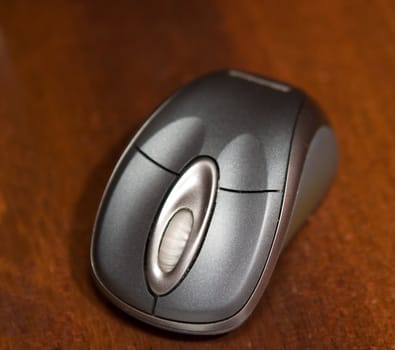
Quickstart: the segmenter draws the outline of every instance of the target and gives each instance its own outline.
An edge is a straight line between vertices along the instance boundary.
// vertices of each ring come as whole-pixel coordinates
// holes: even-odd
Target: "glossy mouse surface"
[[[268,283],[278,258],[286,243],[307,217],[330,185],[337,163],[337,149],[333,132],[317,106],[299,90],[282,83],[238,71],[223,71],[204,76],[181,88],[155,111],[128,145],[117,164],[106,188],[98,211],[91,244],[91,263],[94,276],[100,288],[113,303],[129,314],[152,325],[177,332],[199,334],[215,334],[227,332],[241,325],[253,311]]]

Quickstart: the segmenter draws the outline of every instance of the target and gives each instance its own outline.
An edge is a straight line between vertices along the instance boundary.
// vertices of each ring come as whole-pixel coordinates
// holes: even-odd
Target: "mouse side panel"
[[[308,148],[296,195],[295,202],[293,207],[289,225],[283,245],[287,244],[309,215],[316,207],[328,189],[334,177],[338,160],[338,155],[336,142],[334,134],[331,128],[326,125],[322,125],[316,132]]]

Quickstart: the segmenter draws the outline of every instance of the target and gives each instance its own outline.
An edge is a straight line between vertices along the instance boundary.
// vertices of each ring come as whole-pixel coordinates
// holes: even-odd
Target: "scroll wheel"
[[[187,165],[167,195],[161,207],[153,224],[150,236],[147,242],[147,248],[145,268],[148,285],[152,293],[158,296],[167,294],[174,289],[190,269],[198,253],[207,231],[214,208],[218,184],[219,173],[215,161],[208,157],[200,156]]]
[[[191,232],[193,224],[193,216],[190,210],[186,209],[181,209],[171,218],[163,235],[159,250],[158,259],[158,265],[163,272],[171,272],[178,262],[183,252]]]

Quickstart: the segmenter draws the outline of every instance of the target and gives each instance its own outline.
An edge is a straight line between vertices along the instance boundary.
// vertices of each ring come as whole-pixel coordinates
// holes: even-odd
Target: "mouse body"
[[[337,149],[334,134],[317,105],[300,90],[283,83],[239,71],[232,70],[213,73],[193,81],[177,91],[152,114],[131,141],[120,158],[107,185],[98,210],[91,243],[91,264],[94,277],[101,290],[112,302],[127,313],[151,325],[177,332],[195,334],[216,334],[228,332],[242,324],[255,308],[268,283],[282,249],[315,207],[331,183],[337,164]]]

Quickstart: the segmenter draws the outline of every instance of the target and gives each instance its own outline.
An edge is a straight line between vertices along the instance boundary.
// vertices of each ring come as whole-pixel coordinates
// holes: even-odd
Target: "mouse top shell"
[[[99,286],[112,302],[128,313],[150,324],[173,331],[200,334],[214,334],[226,332],[240,325],[252,312],[268,282],[282,248],[314,207],[328,187],[333,176],[337,160],[336,144],[333,133],[315,104],[300,91],[285,84],[237,71],[225,71],[208,75],[192,82],[176,92],[155,111],[132,140],[118,162],[107,186],[97,216],[91,246],[91,262],[94,276]]]

